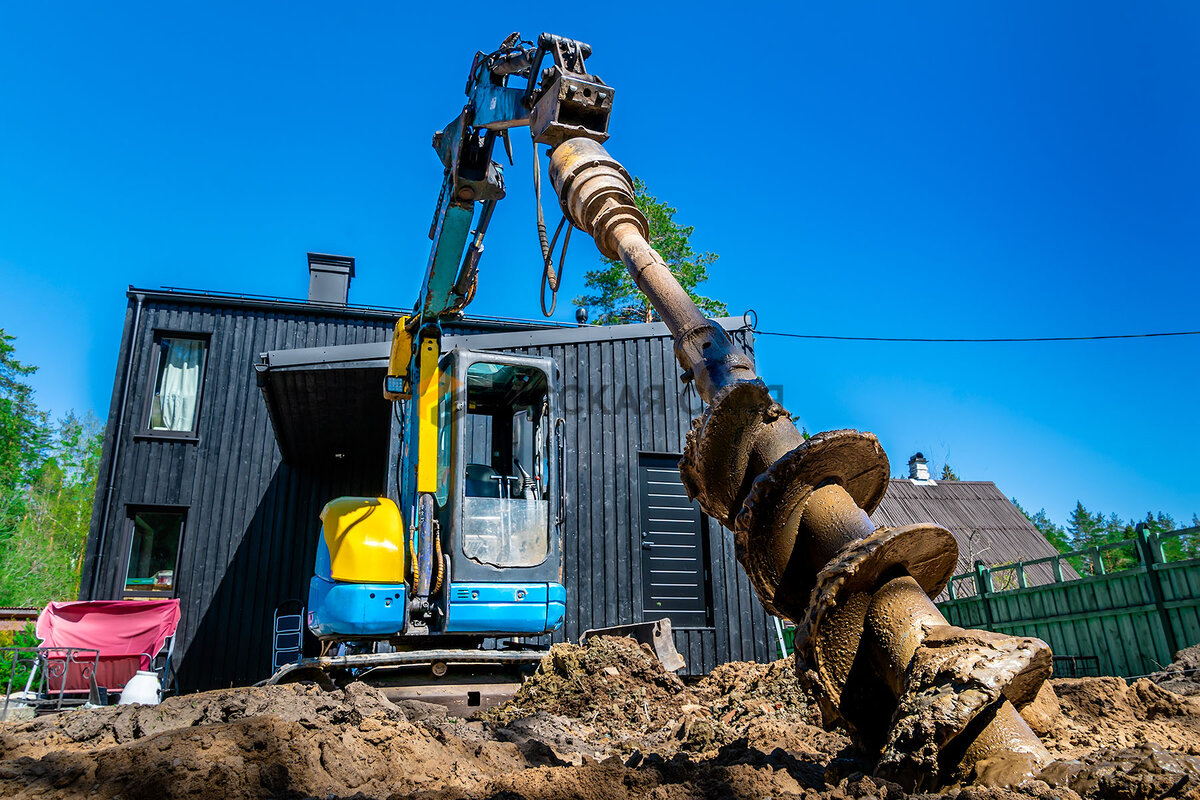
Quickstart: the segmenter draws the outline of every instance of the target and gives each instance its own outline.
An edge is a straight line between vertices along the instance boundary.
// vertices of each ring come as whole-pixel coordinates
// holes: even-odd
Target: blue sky
[[[42,367],[34,382],[44,408],[107,411],[128,284],[303,296],[307,250],[350,254],[359,259],[352,302],[409,306],[420,284],[441,170],[429,137],[457,113],[471,56],[514,31],[555,31],[593,44],[592,69],[616,89],[609,150],[695,226],[694,245],[721,254],[706,290],[736,310],[756,309],[763,330],[862,336],[984,337],[1073,335],[1200,329],[1200,6],[1190,3],[1010,3],[828,4],[493,4],[462,10],[412,4],[4,4],[0,22],[0,325],[18,336],[19,356]],[[899,475],[916,449],[1062,520],[1076,502],[1127,517],[1162,509],[1184,522],[1200,509],[1197,468],[1200,337],[1109,342],[996,345],[853,343],[761,338],[760,369],[810,431],[851,426],[878,433]],[[539,273],[527,134],[520,132],[507,197],[493,221],[474,313],[534,317]],[[576,295],[596,257],[586,237],[576,237],[568,263],[563,297]]]

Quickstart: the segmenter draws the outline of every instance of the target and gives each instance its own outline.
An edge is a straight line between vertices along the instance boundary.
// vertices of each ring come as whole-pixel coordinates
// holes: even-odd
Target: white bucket
[[[158,704],[161,699],[159,680],[156,672],[139,670],[126,684],[119,698],[118,705],[131,704]]]

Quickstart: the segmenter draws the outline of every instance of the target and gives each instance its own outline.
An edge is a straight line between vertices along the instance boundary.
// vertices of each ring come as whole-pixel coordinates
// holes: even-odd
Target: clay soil
[[[862,798],[955,797],[965,800],[1078,797],[1132,800],[1166,797],[1200,798],[1200,698],[1183,697],[1145,679],[1130,685],[1112,678],[1055,681],[1026,714],[1059,761],[1037,779],[1012,790],[972,786],[937,795],[907,795],[898,787],[867,776],[869,768],[841,733],[820,728],[816,710],[797,686],[791,662],[727,664],[697,683],[687,684],[663,670],[648,650],[628,640],[601,638],[584,647],[556,645],[514,699],[473,720],[448,719],[439,707],[410,701],[394,704],[363,683],[330,692],[305,684],[209,692],[172,698],[159,705],[72,711],[27,722],[0,723],[0,797],[113,798],[160,800],[167,798],[497,798],[584,798],[591,800],[702,798]]]

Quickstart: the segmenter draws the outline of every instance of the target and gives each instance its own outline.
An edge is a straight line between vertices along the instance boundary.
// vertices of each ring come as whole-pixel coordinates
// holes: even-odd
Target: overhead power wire
[[[965,338],[889,337],[843,336],[758,330],[756,313],[751,310],[746,312],[742,329],[750,330],[758,335],[817,340],[913,343],[1011,343],[1106,340],[1188,336],[1200,335],[1200,330],[1099,335],[1089,336]],[[599,323],[563,323],[530,318],[504,317],[504,322],[524,322],[537,325],[552,325],[563,328],[596,327],[607,327]],[[474,316],[470,318],[485,321],[500,321],[499,317],[494,318]]]
[[[800,339],[873,342],[928,343],[1018,343],[1088,341],[1200,335],[1200,331],[1182,331],[1081,336],[1040,337],[955,338],[891,337],[845,336],[811,334],[758,330],[751,328],[758,336],[776,336]]]

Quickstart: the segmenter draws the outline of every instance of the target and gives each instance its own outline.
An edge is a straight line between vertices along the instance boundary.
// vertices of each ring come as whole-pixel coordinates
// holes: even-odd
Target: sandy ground
[[[413,702],[394,704],[362,683],[329,693],[308,684],[218,691],[172,698],[160,705],[73,711],[22,723],[0,723],[0,796],[82,798],[343,798],[585,798],[593,800],[628,798],[899,798],[944,796],[972,800],[1080,797],[1131,800],[1172,797],[1200,798],[1200,697],[1183,697],[1145,679],[1131,685],[1113,678],[1057,680],[1028,716],[1060,762],[1017,790],[969,786],[939,795],[911,795],[871,777],[842,734],[818,728],[818,715],[796,683],[790,662],[727,665],[690,686],[664,671],[646,649],[624,639],[596,639],[586,647],[557,645],[514,699],[474,720],[448,719],[439,707]],[[1182,667],[1167,680],[1177,689],[1190,689],[1193,674]]]

